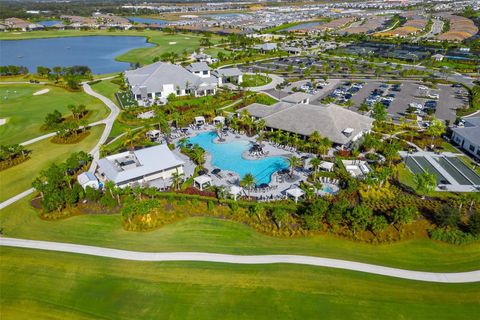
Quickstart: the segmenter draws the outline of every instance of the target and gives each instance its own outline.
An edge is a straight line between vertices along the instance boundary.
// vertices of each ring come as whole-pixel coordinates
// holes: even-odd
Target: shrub
[[[103,194],[103,195],[100,199],[100,203],[102,206],[111,208],[115,207],[117,203],[116,201],[109,192],[107,192]]]
[[[215,207],[215,206],[213,201],[209,200],[207,203],[207,207],[209,211],[213,211]]]
[[[457,227],[460,221],[460,213],[458,209],[447,205],[442,205],[438,211],[434,212],[433,216],[434,218],[435,223],[440,227]]]
[[[449,243],[458,245],[463,244],[467,244],[476,241],[480,240],[480,237],[471,235],[472,234],[465,233],[457,229],[445,228],[436,228],[428,232],[431,238],[436,240],[443,241]]]
[[[232,212],[233,213],[237,213],[239,209],[239,204],[236,202],[231,202],[229,205],[229,207]]]
[[[92,201],[97,201],[99,200],[101,195],[99,190],[89,187],[87,187],[85,191],[85,196],[87,200]]]

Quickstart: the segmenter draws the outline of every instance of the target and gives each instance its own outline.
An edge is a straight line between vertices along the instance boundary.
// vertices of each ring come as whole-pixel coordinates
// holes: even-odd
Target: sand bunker
[[[42,89],[44,90],[40,90],[32,94],[35,95],[40,95],[48,93],[50,90],[51,89]]]
[[[6,123],[6,119],[4,119],[0,118],[0,125],[4,125]]]
[[[174,45],[178,42],[169,42],[169,45]]]

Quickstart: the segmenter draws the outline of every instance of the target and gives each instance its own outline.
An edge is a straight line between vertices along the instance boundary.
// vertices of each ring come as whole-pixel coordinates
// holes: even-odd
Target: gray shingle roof
[[[306,99],[311,99],[313,96],[309,94],[302,92],[297,92],[292,94],[291,94],[281,99],[282,101],[292,103],[298,103]]]
[[[292,103],[279,102],[269,106],[263,104],[257,103],[250,104],[250,105],[245,107],[238,110],[238,112],[240,112],[244,110],[247,110],[251,116],[258,118],[263,118],[274,113],[284,110],[286,108],[292,107]]]
[[[372,129],[373,119],[341,107],[331,105],[327,106],[323,105],[295,104],[284,102],[280,102],[270,106],[266,106],[259,104],[253,104],[242,109],[247,109],[252,116],[264,119],[267,127],[283,130],[307,136],[311,135],[314,131],[318,131],[321,135],[328,138],[337,144],[347,144],[354,137],[360,133]],[[348,136],[342,132],[348,128],[353,129],[352,133]]]
[[[231,67],[233,68],[225,68],[216,70],[216,74],[217,74],[223,77],[229,77],[242,75],[242,74],[241,70],[235,67]]]
[[[191,72],[202,71],[207,71],[212,69],[206,64],[208,63],[202,62],[194,62],[185,68]]]
[[[218,83],[218,80],[214,77],[202,78],[193,74],[180,66],[163,62],[157,62],[135,70],[126,71],[125,76],[132,88],[132,92],[135,94],[140,93],[141,88],[146,88],[148,92],[159,92],[163,91],[163,85],[173,84],[175,88],[186,89],[188,84],[189,87],[199,86],[202,84],[212,85]]]

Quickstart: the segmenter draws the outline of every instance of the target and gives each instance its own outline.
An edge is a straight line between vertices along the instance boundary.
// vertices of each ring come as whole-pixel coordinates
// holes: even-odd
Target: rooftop
[[[176,157],[166,144],[160,145],[130,152],[129,151],[109,156],[98,161],[98,171],[108,179],[117,184],[139,179],[146,175],[183,165],[185,163]]]

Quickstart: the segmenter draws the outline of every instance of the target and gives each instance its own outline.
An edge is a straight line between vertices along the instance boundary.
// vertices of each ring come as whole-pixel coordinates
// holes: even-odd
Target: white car
[[[425,86],[421,85],[418,87],[418,89],[423,90],[428,90],[429,88]]]
[[[410,107],[418,109],[422,109],[423,107],[423,105],[419,103],[417,103],[413,102],[409,104]]]
[[[434,93],[436,94],[429,93],[428,95],[427,93],[427,97],[433,99],[439,99],[439,94]]]

